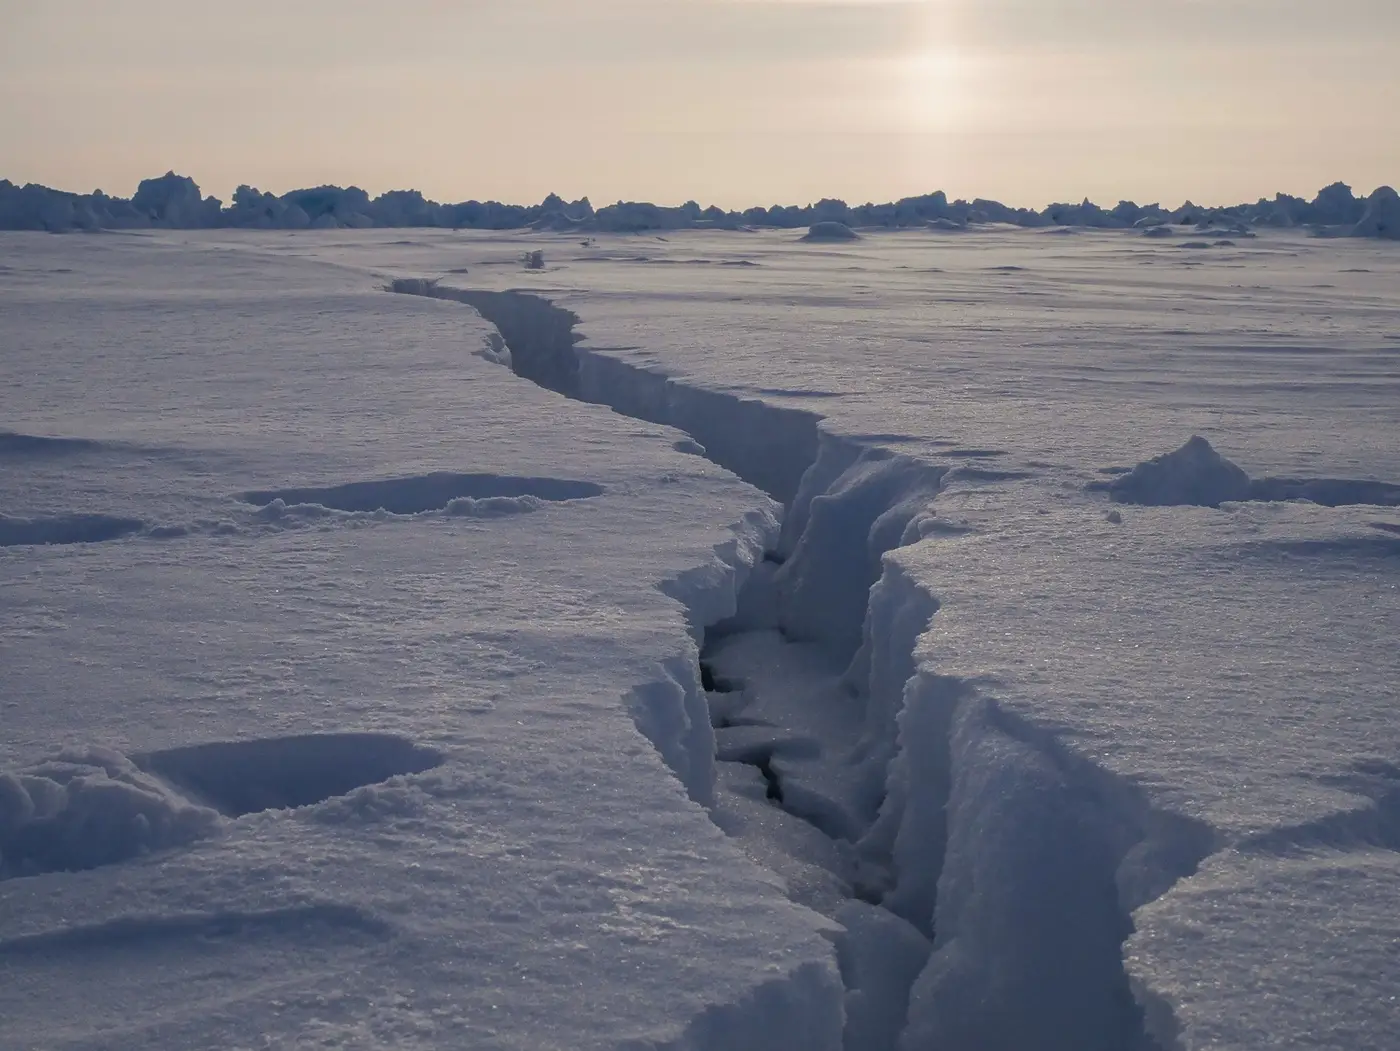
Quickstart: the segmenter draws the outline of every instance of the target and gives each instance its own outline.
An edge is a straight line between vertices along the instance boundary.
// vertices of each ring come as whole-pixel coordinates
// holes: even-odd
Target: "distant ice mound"
[[[1185,445],[1174,451],[1144,462],[1110,482],[1093,482],[1087,487],[1092,491],[1107,492],[1114,502],[1154,506],[1189,505],[1216,507],[1227,501],[1253,501],[1266,502],[1305,501],[1328,507],[1367,505],[1382,507],[1400,507],[1400,484],[1374,480],[1325,477],[1306,478],[1270,477],[1251,479],[1243,469],[1217,453],[1206,439],[1194,435]]]
[[[184,798],[158,779],[140,770],[131,759],[108,749],[67,750],[33,767],[0,773],[0,879],[57,871],[83,870],[123,861],[152,851],[185,845],[216,832],[222,820],[218,812]]]
[[[859,235],[846,224],[836,221],[822,221],[811,225],[808,232],[801,240],[808,242],[846,242],[859,239]]]
[[[1154,506],[1187,505],[1217,507],[1223,502],[1250,499],[1250,478],[1244,470],[1215,451],[1206,439],[1197,434],[1177,450],[1138,464],[1131,472],[1117,479],[1108,486],[1110,497],[1115,502]]]
[[[1352,236],[1361,237],[1400,240],[1400,193],[1388,186],[1382,186],[1373,192],[1367,201],[1366,210],[1361,220],[1353,229]]]

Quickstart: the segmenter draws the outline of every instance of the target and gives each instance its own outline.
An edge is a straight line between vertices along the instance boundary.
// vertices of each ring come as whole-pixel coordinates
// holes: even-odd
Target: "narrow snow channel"
[[[938,600],[889,553],[956,527],[931,509],[954,467],[927,462],[827,431],[819,415],[695,386],[590,349],[577,329],[578,316],[529,293],[460,290],[413,278],[392,283],[391,291],[464,302],[496,326],[502,339],[480,352],[541,386],[688,434],[684,446],[769,494],[784,506],[782,529],[744,587],[732,616],[690,610],[715,740],[713,820],[755,859],[785,879],[790,898],[840,921],[836,950],[846,993],[846,1048],[863,1050],[962,1047],[1146,1051],[1164,1046],[1147,1033],[1171,1032],[1170,1011],[1131,989],[1121,947],[1132,931],[1131,912],[1194,870],[1211,845],[1200,827],[1152,809],[1137,788],[1065,752],[1046,732],[1021,723],[977,695],[975,684],[919,667],[915,647],[938,611]],[[951,932],[960,950],[935,953]]]

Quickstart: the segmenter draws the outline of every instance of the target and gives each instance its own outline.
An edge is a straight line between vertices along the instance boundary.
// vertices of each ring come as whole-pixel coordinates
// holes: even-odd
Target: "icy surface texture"
[[[800,906],[711,821],[715,745],[700,681],[697,641],[706,624],[731,616],[749,570],[778,539],[777,508],[767,496],[679,446],[687,435],[566,399],[472,353],[496,331],[462,305],[387,294],[371,273],[279,258],[251,243],[234,250],[113,235],[79,241],[21,235],[7,241],[0,287],[6,347],[0,367],[0,504],[8,546],[1,547],[0,867],[0,1045],[30,1048],[193,1047],[839,1049],[844,992],[828,919]]]
[[[76,724],[125,751],[189,746],[166,711],[199,712],[203,740],[300,734],[372,729],[442,753],[443,764],[290,813],[247,815],[198,848],[62,879],[133,881],[151,865],[186,881],[238,848],[277,868],[296,844],[289,887],[321,887],[338,860],[352,859],[358,877],[329,904],[264,893],[238,907],[249,956],[272,915],[296,916],[298,971],[321,997],[350,949],[379,961],[430,929],[390,1009],[295,999],[279,1033],[359,1025],[398,1037],[434,1018],[427,1046],[450,1044],[449,1017],[483,1047],[568,1031],[571,1046],[813,1046],[1006,1049],[1389,1048],[1394,979],[1395,638],[1400,629],[1397,421],[1397,261],[1384,245],[1268,232],[1249,240],[913,230],[813,248],[788,233],[716,233],[649,239],[430,235],[408,246],[373,237],[161,236],[194,281],[236,277],[242,296],[280,293],[293,269],[336,285],[325,308],[354,313],[357,339],[308,360],[286,351],[311,306],[300,301],[251,343],[276,356],[279,383],[253,409],[230,394],[181,422],[132,393],[75,421],[57,398],[93,381],[44,343],[41,308],[68,295],[42,261],[11,280],[54,389],[5,424],[22,453],[4,459],[12,517],[105,514],[141,519],[144,531],[97,545],[8,547],[18,673],[36,698],[6,755],[27,762]],[[229,493],[317,492],[442,475],[593,482],[602,492],[496,517],[286,502],[277,521]],[[190,295],[161,315],[168,343],[194,346],[231,320]],[[6,945],[30,961],[76,937],[126,945],[98,914],[80,936],[45,929],[44,909]],[[149,630],[140,685],[120,676],[143,605],[159,595],[166,626]],[[204,903],[151,929],[171,942],[229,915]],[[445,939],[473,943],[475,973],[516,974],[504,990],[464,980]],[[43,877],[4,884],[23,915],[65,889]],[[160,471],[86,486],[139,459]],[[71,668],[56,658],[58,632],[91,663]],[[332,365],[351,360],[376,382],[340,382]],[[543,246],[551,268],[521,272],[520,253]],[[96,266],[85,280],[111,299],[120,283]],[[514,1028],[483,1021],[509,992]],[[1340,216],[1359,203],[1339,189],[1319,201]],[[583,980],[593,1009],[582,1024],[571,984]],[[433,999],[447,977],[468,1002]],[[376,370],[387,345],[409,367]],[[170,364],[139,380],[160,392]],[[506,348],[488,362],[489,322]],[[386,283],[409,295],[357,298]]]
[[[772,864],[807,901],[826,910],[822,884],[793,862],[811,863],[933,942],[904,998],[897,975],[881,977],[882,1033],[901,1002],[900,1047],[1251,1047],[1276,996],[1307,1004],[1315,994],[1301,972],[1279,967],[1257,978],[1258,960],[1293,951],[1291,925],[1256,932],[1240,925],[1262,901],[1286,915],[1283,884],[1268,876],[1280,851],[1343,851],[1332,867],[1384,880],[1368,853],[1388,840],[1387,794],[1355,787],[1358,771],[1394,761],[1397,595],[1396,449],[1379,438],[1397,428],[1395,260],[1380,248],[1270,234],[1241,245],[1194,240],[1189,251],[1108,233],[1052,242],[1010,233],[931,241],[911,234],[841,246],[815,264],[773,239],[698,239],[628,257],[621,246],[589,246],[552,275],[548,298],[577,314],[585,395],[641,418],[676,424],[684,405],[708,404],[704,426],[722,445],[728,425],[765,414],[816,434],[782,456],[754,443],[726,450],[724,463],[788,505],[772,568],[753,574],[735,616],[707,646],[722,717],[748,736],[716,730],[726,755],[756,772],[720,781],[719,816],[730,783],[819,828],[848,853],[822,860],[786,828],[758,837],[753,820],[724,825],[756,857],[786,844]],[[1384,1048],[1391,1037],[1373,1006],[1397,994],[1392,969],[1373,967],[1364,982],[1328,981],[1356,1010],[1330,1004],[1305,1026],[1304,1007],[1260,1031],[1278,1046]],[[1252,883],[1223,886],[1236,911],[1203,956],[1173,920],[1221,858],[1260,855]],[[1361,958],[1384,959],[1395,925],[1369,908],[1346,924]],[[1220,964],[1232,982],[1192,985]],[[704,261],[755,264],[693,275]],[[1113,489],[1139,507],[1110,504]],[[1307,945],[1332,959],[1320,935]]]

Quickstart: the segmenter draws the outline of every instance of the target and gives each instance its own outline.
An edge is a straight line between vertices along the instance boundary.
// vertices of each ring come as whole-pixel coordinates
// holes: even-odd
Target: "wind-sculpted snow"
[[[101,443],[86,439],[31,435],[8,431],[0,431],[0,458],[57,457],[97,451],[103,448]]]
[[[0,773],[0,879],[50,872],[97,868],[170,847],[186,845],[217,832],[221,825],[218,812],[179,793],[127,757],[107,749],[69,749],[36,765]]]
[[[357,482],[325,488],[305,488],[253,491],[243,494],[247,502],[265,506],[281,501],[284,506],[315,505],[347,512],[371,512],[380,510],[399,515],[413,515],[436,510],[465,515],[535,510],[539,501],[567,501],[601,496],[603,488],[594,483],[558,479],[438,472],[422,476]]]
[[[427,475],[347,483],[339,486],[249,491],[241,499],[257,508],[249,513],[232,512],[228,518],[156,522],[106,513],[75,513],[27,518],[0,515],[0,547],[94,544],[136,537],[154,540],[171,540],[202,536],[256,535],[309,528],[326,529],[388,523],[410,517],[430,517],[491,520],[536,512],[556,503],[596,498],[605,490],[595,483],[565,479],[522,477],[476,473],[435,472]]]
[[[393,735],[368,733],[310,735],[186,746],[133,757],[137,765],[230,818],[265,810],[304,807],[401,775],[421,773],[442,764],[442,754]]]
[[[1353,505],[1400,506],[1400,484],[1365,480],[1320,478],[1313,479],[1263,478],[1251,481],[1248,499],[1265,501],[1304,500],[1330,507]]]
[[[1111,498],[1118,502],[1151,505],[1194,505],[1217,507],[1223,502],[1248,499],[1250,490],[1250,478],[1241,468],[1218,454],[1204,437],[1194,436],[1177,451],[1141,463],[1130,472],[1106,486]]]
[[[833,221],[826,221],[813,224],[801,240],[808,242],[846,242],[858,240],[860,236],[844,223]]]
[[[60,545],[101,543],[129,536],[146,528],[143,520],[103,514],[72,513],[60,515],[29,518],[0,516],[0,547],[56,544]]]

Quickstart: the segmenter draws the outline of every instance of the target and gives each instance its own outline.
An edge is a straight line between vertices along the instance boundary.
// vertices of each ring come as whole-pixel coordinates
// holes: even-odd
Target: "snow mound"
[[[390,734],[340,733],[197,745],[132,756],[99,747],[67,749],[31,767],[0,773],[0,880],[57,871],[79,871],[114,864],[160,850],[189,845],[219,832],[227,818],[264,810],[313,805],[404,774],[420,773],[441,764],[442,754]]]
[[[860,236],[846,224],[835,221],[823,221],[811,225],[808,232],[801,240],[809,242],[839,242],[858,240]]]
[[[1182,448],[1144,462],[1111,482],[1090,484],[1090,490],[1107,491],[1114,502],[1156,506],[1185,505],[1216,507],[1227,501],[1281,502],[1301,500],[1329,507],[1353,505],[1400,506],[1400,485],[1364,479],[1267,477],[1253,480],[1244,470],[1215,451],[1206,439],[1194,435]]]
[[[10,431],[0,431],[0,458],[14,458],[27,457],[38,458],[74,454],[93,451],[100,451],[103,447],[101,443],[85,439],[61,437],[39,436]]]
[[[484,498],[460,497],[452,500],[444,507],[444,514],[453,517],[493,518],[534,512],[543,508],[547,503],[538,497],[529,495],[514,497],[488,497]]]
[[[101,747],[66,751],[33,767],[0,774],[0,880],[46,872],[84,870],[127,860],[156,850],[185,845],[218,832],[222,820],[216,811],[187,799],[119,753]]]
[[[1186,505],[1217,507],[1223,502],[1250,499],[1250,478],[1245,471],[1215,451],[1206,438],[1196,435],[1175,451],[1138,464],[1132,471],[1107,486],[1112,501],[1153,506]]]

